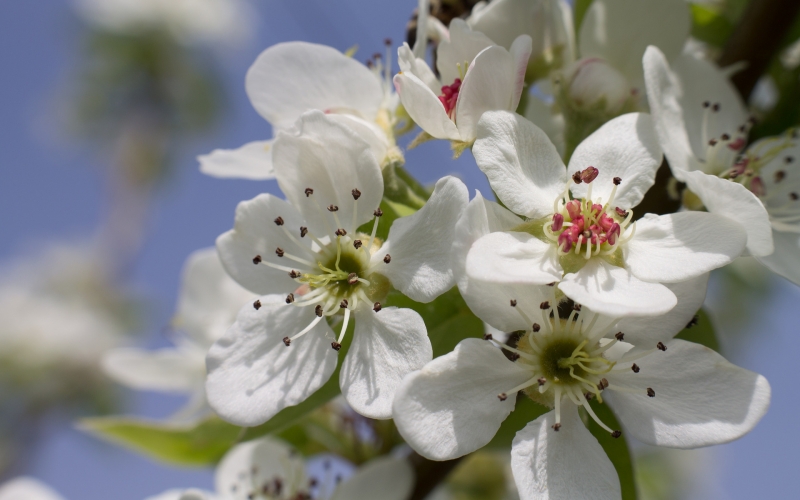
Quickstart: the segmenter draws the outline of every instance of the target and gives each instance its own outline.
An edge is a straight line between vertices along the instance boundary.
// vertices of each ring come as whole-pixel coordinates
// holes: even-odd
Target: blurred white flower
[[[120,383],[136,389],[183,393],[191,396],[185,407],[178,411],[174,418],[192,418],[207,413],[210,409],[207,404],[205,394],[206,365],[205,358],[208,350],[234,323],[242,304],[256,299],[254,294],[244,289],[228,276],[222,266],[215,247],[194,252],[188,257],[184,267],[182,283],[172,328],[186,335],[174,337],[176,348],[166,348],[153,351],[137,348],[119,348],[108,351],[103,358],[103,367],[107,374]]]
[[[248,40],[254,29],[254,12],[248,0],[74,0],[77,11],[85,20],[105,30],[123,34],[138,34],[156,30],[164,30],[181,43],[188,45],[205,42],[222,42],[234,44]]]
[[[51,488],[37,480],[29,477],[18,477],[7,482],[0,486],[0,500],[64,500],[61,496]]]

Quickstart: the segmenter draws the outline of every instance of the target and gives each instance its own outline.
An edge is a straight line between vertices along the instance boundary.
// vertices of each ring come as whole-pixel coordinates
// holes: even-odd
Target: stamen
[[[382,308],[380,302],[375,302],[373,306],[373,311],[375,312],[379,312]]]
[[[259,310],[260,309],[262,305],[260,300],[256,300],[253,304],[253,306],[255,310]]]
[[[300,332],[291,337],[288,338],[289,343],[285,337],[284,341],[285,345],[289,346],[291,342],[301,337],[307,333],[311,330],[322,320],[323,316],[317,316],[309,325]]]
[[[337,340],[337,343],[341,344],[342,341],[346,332],[350,317],[350,309],[346,307],[346,303],[345,305],[344,318],[340,334]],[[343,303],[345,302],[347,301],[343,301]]]

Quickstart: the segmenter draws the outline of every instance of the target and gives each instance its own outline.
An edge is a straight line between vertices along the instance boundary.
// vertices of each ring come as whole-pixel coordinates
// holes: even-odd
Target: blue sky
[[[73,84],[82,28],[66,0],[5,1],[0,22],[0,204],[0,256],[2,260],[18,255],[34,241],[89,236],[101,221],[108,205],[103,195],[102,157],[64,133],[60,116],[67,85]],[[271,135],[268,125],[250,108],[243,86],[245,70],[261,50],[277,42],[299,39],[326,44],[344,50],[358,43],[360,59],[383,50],[383,38],[403,40],[405,24],[417,0],[378,1],[360,0],[261,0],[256,3],[260,18],[254,42],[235,52],[225,52],[218,57],[229,99],[222,122],[210,134],[182,146],[177,160],[178,172],[155,196],[148,221],[145,245],[132,273],[133,282],[150,300],[147,345],[154,346],[166,343],[159,332],[171,314],[183,259],[193,250],[213,244],[215,237],[231,227],[236,203],[262,192],[279,193],[274,182],[223,181],[201,175],[193,157],[219,147],[233,147]],[[722,333],[735,352],[732,361],[767,376],[773,387],[773,407],[754,432],[737,442],[715,449],[717,477],[714,496],[718,500],[796,497],[795,476],[800,458],[800,428],[796,417],[800,404],[794,393],[793,367],[800,344],[795,310],[800,300],[798,289],[778,280],[776,293],[750,325],[737,325],[753,330],[748,342],[736,341],[734,329]],[[69,500],[138,500],[172,487],[211,487],[211,471],[167,468],[83,435],[63,420],[51,419],[41,445],[33,450],[34,460],[27,472],[49,483]],[[447,144],[433,141],[407,153],[408,169],[427,184],[450,172],[460,175],[471,188],[489,191],[469,152],[453,162]],[[181,403],[180,399],[150,394],[130,394],[129,413],[161,418]]]

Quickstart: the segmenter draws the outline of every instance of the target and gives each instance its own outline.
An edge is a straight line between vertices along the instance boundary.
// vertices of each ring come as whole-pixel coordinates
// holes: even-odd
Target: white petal
[[[607,374],[610,384],[642,390],[640,395],[609,390],[604,393],[627,432],[639,440],[649,444],[679,448],[692,448],[724,443],[737,439],[752,430],[767,410],[770,402],[770,386],[766,379],[760,375],[734,365],[712,350],[704,346],[675,339],[668,343],[666,352],[658,351],[636,361],[640,369],[639,374],[628,370]],[[647,397],[646,388],[653,388],[656,397]]]
[[[320,111],[310,111],[301,116],[292,132],[279,132],[274,149],[275,174],[279,184],[288,201],[302,213],[310,228],[319,235],[335,225],[333,217],[325,208],[331,205],[338,206],[337,216],[347,231],[353,233],[357,227],[373,218],[373,212],[378,207],[383,196],[383,180],[378,160],[374,155],[370,144],[339,120],[330,118]],[[353,210],[356,205],[352,193],[353,189],[357,189],[362,193],[357,203],[356,224],[353,228]],[[314,189],[311,196],[305,195],[308,188]]]
[[[693,171],[684,173],[683,180],[691,191],[700,197],[709,212],[725,216],[741,225],[747,233],[747,249],[750,254],[756,256],[763,256],[770,255],[774,250],[771,227],[768,212],[760,200],[749,190],[739,183],[706,174],[700,171]]]
[[[466,65],[471,63],[480,52],[494,44],[487,36],[480,32],[471,30],[464,20],[456,18],[451,21],[449,28],[450,40],[442,40],[437,49],[437,56],[436,61],[442,82],[446,85],[452,84],[459,75],[459,63],[463,72]]]
[[[187,333],[200,348],[209,348],[234,322],[239,310],[244,303],[255,300],[255,295],[243,288],[226,273],[218,256],[216,248],[208,248],[194,252],[188,257],[184,266],[177,308],[172,323],[175,328]]]
[[[407,459],[388,456],[382,456],[368,462],[359,468],[354,475],[338,486],[334,491],[330,500],[408,500],[414,487],[414,471]]]
[[[206,155],[198,156],[201,172],[214,177],[225,178],[235,178],[255,180],[266,180],[274,178],[272,159],[272,147],[274,140],[256,141],[248,143],[237,149],[228,150],[222,149],[217,149]]]
[[[691,18],[688,5],[684,0],[638,0],[634,2],[623,0],[595,0],[585,14],[579,33],[579,50],[582,57],[598,57],[604,59],[624,74],[636,86],[642,81],[642,57],[648,45],[658,46],[670,59],[679,55],[690,32]]]
[[[23,476],[14,479],[7,482],[0,487],[0,500],[63,500],[63,498],[54,490],[40,481],[32,478]]]
[[[468,201],[468,192],[465,185],[458,178],[447,176],[437,182],[433,193],[424,207],[414,214],[397,220],[393,223],[386,242],[370,259],[375,271],[389,278],[393,286],[412,299],[419,302],[430,302],[455,284],[450,253],[454,237],[456,224]],[[386,264],[383,259],[389,253],[392,262]]]
[[[329,379],[336,367],[337,355],[330,345],[334,334],[324,320],[288,347],[284,345],[282,338],[298,333],[316,318],[313,308],[286,305],[282,296],[261,297],[261,308],[257,310],[249,304],[242,308],[236,322],[225,335],[212,346],[206,359],[208,374],[206,388],[209,404],[223,419],[240,426],[254,426],[265,422],[284,408],[296,405],[305,400]]]
[[[674,294],[666,287],[658,283],[648,283],[636,278],[630,271],[610,264],[600,258],[591,258],[578,272],[565,275],[558,288],[576,302],[596,312],[618,317],[629,316],[655,316],[666,313],[676,305],[677,300]]]
[[[441,84],[435,74],[423,59],[415,57],[413,52],[406,41],[402,46],[398,48],[398,64],[402,73],[411,73],[419,79],[436,95],[441,91]]]
[[[404,308],[385,308],[376,313],[367,307],[358,309],[355,315],[355,328],[351,346],[344,361],[340,374],[340,382],[342,393],[350,406],[358,413],[370,418],[387,419],[392,417],[392,403],[396,390],[404,376],[413,371],[421,368],[432,359],[432,348],[423,319],[416,311]]]
[[[202,386],[205,379],[205,365],[204,352],[199,350],[195,352],[169,348],[152,351],[133,348],[119,348],[107,351],[102,359],[102,366],[105,372],[113,379],[129,387],[140,390],[152,390],[170,392],[191,392]]]
[[[564,191],[567,179],[565,167],[555,147],[543,131],[524,118],[512,112],[485,112],[478,124],[478,133],[473,152],[479,167],[487,176],[492,187],[500,200],[513,212],[533,218],[540,218],[553,213],[553,203]]]
[[[598,177],[591,183],[593,199],[602,198],[603,202],[609,201],[614,184],[613,179],[617,177],[622,181],[617,187],[612,206],[618,206],[624,209],[629,209],[638,205],[649,188],[654,184],[656,173],[662,162],[662,153],[655,134],[650,116],[643,113],[630,113],[613,119],[606,123],[581,143],[577,147],[570,160],[568,170],[569,175],[592,166],[598,169]],[[571,186],[572,194],[578,198],[586,197],[589,185],[582,183]]]
[[[614,329],[625,333],[624,341],[639,347],[651,348],[659,342],[666,342],[682,331],[702,306],[706,293],[709,275],[707,273],[695,278],[684,282],[665,284],[674,294],[677,298],[677,305],[664,315],[653,317],[631,317],[625,318],[618,322]]]
[[[373,73],[362,64],[330,47],[303,42],[289,42],[274,45],[260,54],[248,71],[246,78],[246,90],[255,109],[277,129],[290,128],[302,113],[312,109],[335,112],[339,111],[354,113],[368,120],[374,120],[383,98],[383,91],[380,83]]]
[[[513,42],[509,50],[512,57],[515,78],[514,82],[511,106],[509,110],[514,111],[518,108],[521,96],[525,86],[525,78],[532,49],[532,41],[530,36],[526,35],[520,35]]]
[[[800,286],[800,237],[797,233],[789,232],[773,231],[773,238],[775,246],[775,251],[771,255],[764,257],[759,257],[758,260],[774,272],[780,275],[794,283]]]
[[[654,282],[677,282],[687,280],[728,264],[741,254],[745,247],[747,236],[742,226],[724,216],[702,212],[683,212],[658,216],[649,214],[636,222],[636,232],[632,239],[623,245],[626,265],[638,279]]]
[[[498,395],[523,383],[532,376],[529,371],[508,360],[502,352],[487,341],[476,339],[465,339],[458,344],[455,350],[428,363],[422,370],[415,372],[406,377],[398,390],[394,404],[394,419],[400,433],[412,448],[422,455],[433,460],[446,460],[456,458],[481,448],[490,441],[500,426],[515,406],[515,398],[511,395],[504,401],[499,400]]]
[[[214,494],[204,491],[196,489],[189,489],[185,490],[177,489],[171,489],[157,495],[144,499],[147,500],[213,500],[217,498]]]
[[[555,424],[555,412],[551,411],[539,417],[517,433],[512,445],[511,458],[511,467],[521,500],[620,500],[621,492],[617,472],[603,449],[581,421],[576,406],[567,401],[562,407],[561,422],[562,426],[558,432],[551,427]]]
[[[282,442],[270,437],[267,437],[235,445],[222,459],[217,467],[215,475],[215,485],[217,492],[228,498],[231,491],[238,491],[242,498],[246,498],[247,491],[254,486],[260,488],[264,482],[279,478],[287,489],[291,485],[306,485],[305,470],[305,464],[301,457]]]
[[[478,123],[482,115],[488,111],[515,111],[521,89],[518,84],[524,81],[524,66],[521,78],[515,60],[507,50],[499,46],[491,46],[479,53],[469,67],[465,76],[459,92],[456,107],[455,120],[462,142],[472,142],[476,139]],[[529,37],[525,37],[529,43]]]
[[[562,272],[556,256],[556,248],[527,233],[515,232],[493,232],[479,239],[474,243],[467,256],[466,267],[469,278],[489,282],[515,284],[545,285],[561,279]]]
[[[434,138],[456,140],[460,139],[459,131],[455,124],[448,116],[443,105],[439,100],[436,94],[421,80],[411,73],[400,73],[395,76],[393,80],[396,90],[405,109],[417,125]]]
[[[327,114],[328,119],[338,123],[352,130],[361,139],[368,143],[374,156],[381,165],[386,157],[390,144],[387,136],[376,123],[367,121],[353,115],[345,114]]]
[[[229,275],[246,289],[258,294],[287,293],[294,291],[297,285],[286,272],[263,265],[254,265],[253,260],[257,255],[272,263],[301,270],[295,263],[277,257],[275,251],[277,247],[303,255],[303,251],[294,244],[274,221],[278,216],[283,219],[286,227],[291,231],[298,231],[305,223],[299,212],[287,202],[269,194],[262,194],[250,200],[241,202],[237,206],[234,228],[218,237],[216,243],[220,259]]]

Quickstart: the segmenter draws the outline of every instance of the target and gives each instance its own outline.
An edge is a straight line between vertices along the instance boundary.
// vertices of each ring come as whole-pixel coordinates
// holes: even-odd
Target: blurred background
[[[184,260],[192,251],[213,245],[217,236],[232,227],[235,204],[263,192],[280,194],[275,181],[219,180],[199,173],[196,155],[271,137],[269,126],[252,108],[244,91],[244,73],[261,50],[280,41],[303,40],[330,45],[342,51],[357,45],[356,58],[364,61],[383,51],[385,38],[401,43],[417,0],[375,1],[360,0],[222,1],[222,7],[189,18],[167,8],[154,20],[136,11],[136,2],[127,2],[133,24],[103,9],[103,0],[6,0],[0,22],[0,356],[0,482],[23,473],[43,480],[70,500],[138,500],[176,486],[212,488],[213,470],[166,467],[82,433],[73,423],[80,416],[121,413],[157,418],[168,417],[185,402],[183,398],[126,390],[104,378],[97,365],[102,352],[113,346],[132,345],[154,348],[169,345],[169,328]],[[646,498],[735,499],[797,497],[794,479],[800,459],[800,400],[794,397],[794,367],[800,343],[797,313],[800,290],[752,263],[743,262],[714,276],[707,301],[723,354],[734,363],[765,375],[773,386],[772,408],[755,430],[737,442],[707,450],[667,453],[636,447]],[[425,184],[451,173],[488,196],[490,189],[469,153],[454,161],[445,141],[432,141],[406,153],[406,168]]]

